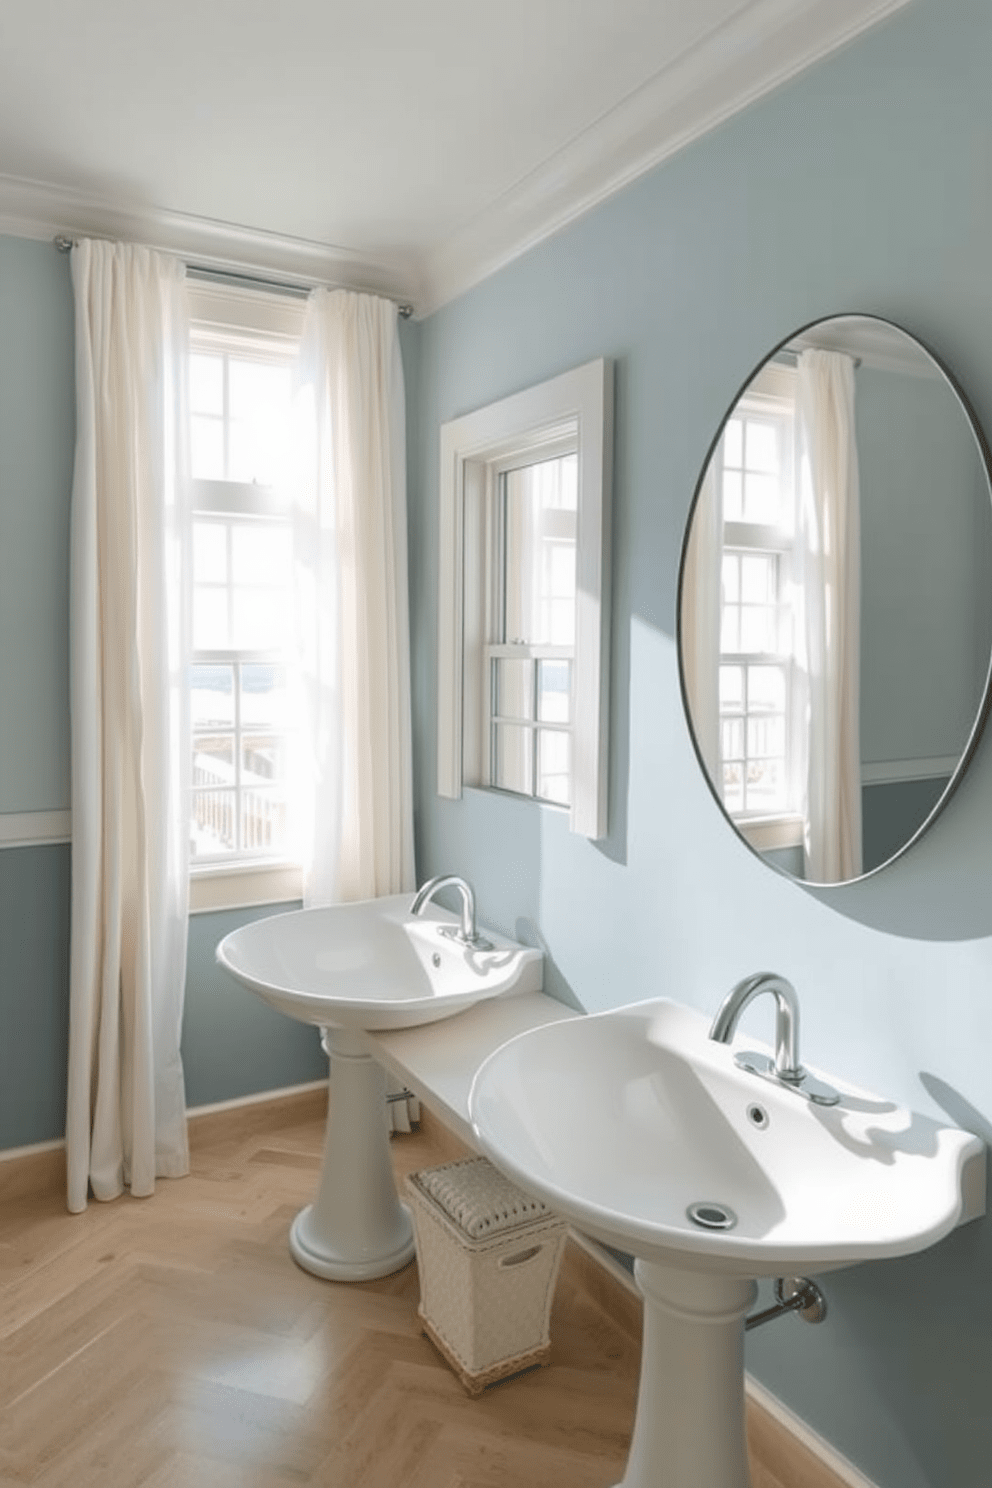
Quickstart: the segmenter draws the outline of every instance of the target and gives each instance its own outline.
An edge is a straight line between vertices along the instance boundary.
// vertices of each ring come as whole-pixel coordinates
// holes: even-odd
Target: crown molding
[[[149,206],[121,205],[100,196],[45,182],[0,175],[0,232],[43,240],[57,235],[106,237],[145,243],[202,265],[237,273],[276,276],[289,283],[341,285],[412,303],[418,317],[431,313],[533,248],[718,125],[899,10],[913,0],[742,0],[733,16],[703,37],[419,259],[401,253],[382,260],[351,249]]]
[[[807,348],[843,352],[857,359],[860,364],[875,370],[926,379],[944,383],[947,377],[928,349],[911,334],[898,326],[873,316],[852,315],[831,317],[810,327],[791,340],[787,349],[797,353]]]
[[[44,182],[0,175],[0,233],[42,240],[57,236],[109,238],[141,243],[158,250],[172,252],[200,266],[249,275],[263,273],[300,286],[327,285],[344,287],[416,303],[419,284],[406,266],[396,262],[376,261],[349,249],[159,208],[116,204],[105,198]]]
[[[905,6],[912,0],[750,0],[730,19],[703,38],[521,180],[455,233],[422,263],[419,315],[428,314],[474,286],[723,122]]]

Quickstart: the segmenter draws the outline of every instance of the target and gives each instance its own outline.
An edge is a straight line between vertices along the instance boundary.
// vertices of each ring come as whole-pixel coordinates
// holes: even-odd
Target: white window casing
[[[487,630],[486,501],[494,470],[508,460],[532,455],[535,463],[567,442],[576,449],[578,464],[575,643],[572,690],[572,755],[571,830],[594,839],[606,836],[608,776],[613,370],[611,361],[599,359],[446,423],[441,427],[440,454],[438,641],[438,792],[443,798],[458,799],[464,785],[485,785],[481,696],[484,683],[482,660]]]
[[[189,281],[188,286],[191,317],[191,351],[223,354],[286,365],[291,361],[298,346],[304,310],[303,299],[246,289]],[[216,859],[192,860],[190,874],[190,909],[193,913],[298,900],[303,889],[301,864],[278,853],[233,854]],[[265,486],[237,481],[200,479],[193,482],[194,513],[202,518],[261,520],[287,517],[285,494]],[[234,665],[239,657],[233,650],[225,662]]]

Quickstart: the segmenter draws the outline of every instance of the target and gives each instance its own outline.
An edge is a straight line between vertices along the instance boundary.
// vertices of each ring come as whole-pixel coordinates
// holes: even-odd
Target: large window
[[[296,738],[286,656],[293,601],[290,502],[291,361],[296,351],[299,308],[249,296],[195,290],[190,369],[190,441],[193,482],[193,553],[191,713],[192,797],[190,832],[193,877],[238,874],[294,862],[292,785]],[[262,898],[274,892],[268,880]]]

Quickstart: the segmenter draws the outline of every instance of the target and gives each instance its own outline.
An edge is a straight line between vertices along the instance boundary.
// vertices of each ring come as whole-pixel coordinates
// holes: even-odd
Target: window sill
[[[755,851],[762,852],[803,845],[803,819],[797,815],[745,819],[735,818],[734,823],[740,833]]]
[[[189,911],[191,915],[226,909],[255,907],[298,901],[302,898],[302,869],[300,865],[283,861],[206,864],[191,867],[189,889]]]

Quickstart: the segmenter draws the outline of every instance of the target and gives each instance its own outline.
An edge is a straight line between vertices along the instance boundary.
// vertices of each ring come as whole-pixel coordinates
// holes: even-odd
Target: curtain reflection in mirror
[[[847,354],[811,349],[800,353],[797,371],[801,485],[800,516],[800,597],[804,621],[797,631],[806,652],[801,664],[807,680],[804,840],[805,876],[811,882],[833,882],[858,877],[862,870],[859,694],[860,682],[860,503],[854,404],[854,361]]]

